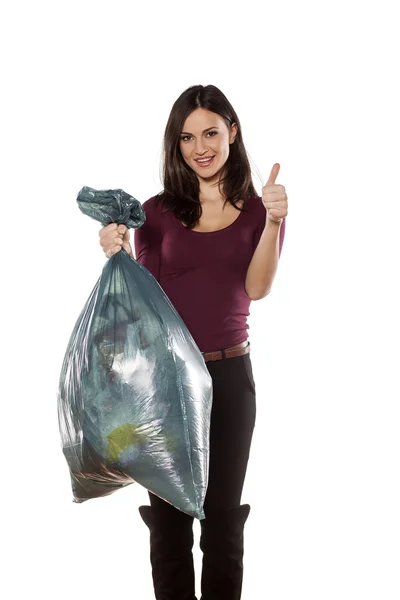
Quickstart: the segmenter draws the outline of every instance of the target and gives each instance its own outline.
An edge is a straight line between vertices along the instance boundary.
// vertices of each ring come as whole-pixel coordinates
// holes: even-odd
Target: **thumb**
[[[272,168],[270,173],[269,178],[266,184],[267,185],[269,185],[274,184],[279,173],[280,168],[280,164],[279,163],[275,163]]]

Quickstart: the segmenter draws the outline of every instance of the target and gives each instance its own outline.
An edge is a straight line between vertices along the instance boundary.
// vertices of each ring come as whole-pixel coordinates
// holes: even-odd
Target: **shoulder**
[[[145,230],[162,231],[163,219],[162,204],[158,195],[155,195],[142,202],[142,209],[144,210],[146,218],[145,222],[142,227]]]
[[[256,220],[261,217],[265,216],[265,208],[263,204],[261,196],[248,196],[244,205],[244,208],[248,210],[249,215]]]
[[[155,195],[142,202],[142,207],[146,215],[146,218],[150,218],[153,220],[160,220],[162,215],[162,205],[159,196]]]
[[[156,196],[153,196],[142,202],[142,206],[146,213],[149,212],[149,213],[156,212],[157,207],[156,204]]]
[[[146,213],[157,215],[161,216],[164,212],[163,207],[164,209],[163,198],[161,191],[160,193],[149,198],[141,204]]]
[[[246,201],[246,202],[249,207],[250,208],[257,209],[258,206],[262,205],[262,200],[261,196],[249,195],[251,196],[247,196]]]

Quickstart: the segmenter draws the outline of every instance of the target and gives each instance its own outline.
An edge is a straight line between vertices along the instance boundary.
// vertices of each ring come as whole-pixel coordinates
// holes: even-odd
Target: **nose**
[[[195,146],[195,153],[200,156],[201,156],[207,153],[208,150],[204,142],[204,140],[200,139],[196,141]]]

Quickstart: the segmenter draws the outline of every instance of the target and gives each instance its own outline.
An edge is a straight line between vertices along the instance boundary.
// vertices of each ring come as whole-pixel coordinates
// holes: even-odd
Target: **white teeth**
[[[213,159],[211,158],[207,159],[197,159],[197,162],[205,162],[203,163],[208,162],[209,162]]]

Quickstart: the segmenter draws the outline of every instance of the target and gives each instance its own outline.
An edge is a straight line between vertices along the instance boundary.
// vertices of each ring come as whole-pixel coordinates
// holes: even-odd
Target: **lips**
[[[203,160],[195,159],[197,164],[200,166],[204,167],[209,166],[212,164],[215,157],[216,156],[212,156],[208,157],[203,157],[203,159],[205,159],[207,158],[208,160],[204,162]]]

